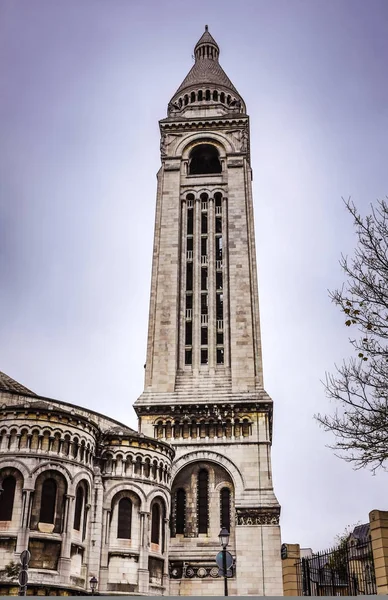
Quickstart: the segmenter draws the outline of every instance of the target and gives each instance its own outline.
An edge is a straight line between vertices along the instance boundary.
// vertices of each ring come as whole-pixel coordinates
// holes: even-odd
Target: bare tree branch
[[[388,456],[388,205],[386,200],[377,201],[377,206],[371,206],[371,214],[364,218],[360,215],[352,201],[348,199],[343,201],[353,219],[357,237],[357,245],[352,259],[341,255],[340,263],[347,280],[341,289],[329,292],[329,296],[344,314],[346,326],[354,330],[356,337],[350,340],[354,355],[335,368],[334,374],[327,374],[323,383],[327,396],[338,405],[333,415],[315,415],[316,420],[326,430],[335,434],[335,443],[331,446],[339,457],[351,463],[357,468],[369,468],[374,472],[380,468],[385,469]]]

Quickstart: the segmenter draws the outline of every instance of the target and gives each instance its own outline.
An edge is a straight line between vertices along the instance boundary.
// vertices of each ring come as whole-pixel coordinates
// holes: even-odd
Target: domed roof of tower
[[[206,24],[205,31],[197,43],[194,50],[195,56],[195,63],[175,93],[173,99],[183,91],[197,86],[204,85],[220,86],[229,90],[241,98],[238,92],[222,68],[218,61],[219,51],[219,46],[211,35],[208,30],[208,26]]]
[[[205,31],[197,43],[195,47],[195,51],[202,44],[212,44],[217,47],[219,51],[219,47],[217,43],[211,35],[208,30],[208,25],[205,25]]]

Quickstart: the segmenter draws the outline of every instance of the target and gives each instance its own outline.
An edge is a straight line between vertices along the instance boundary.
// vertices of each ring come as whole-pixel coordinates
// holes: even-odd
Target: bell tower
[[[223,583],[214,560],[219,548],[218,535],[222,525],[230,532],[229,551],[235,559],[229,582],[229,593],[241,595],[283,595],[280,550],[279,505],[273,491],[270,456],[272,437],[272,400],[264,390],[263,381],[250,159],[249,120],[244,101],[219,64],[219,48],[207,28],[195,47],[195,63],[169,103],[166,117],[160,121],[162,163],[158,178],[147,354],[144,391],[135,404],[141,432],[172,444],[176,451],[172,484],[169,554],[171,595],[223,595]]]

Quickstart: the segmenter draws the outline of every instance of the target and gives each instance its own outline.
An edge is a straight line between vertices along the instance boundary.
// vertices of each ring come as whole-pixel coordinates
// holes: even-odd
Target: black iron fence
[[[297,563],[298,595],[311,596],[346,596],[369,595],[377,593],[372,548],[370,540],[360,542],[354,540],[350,542],[345,542],[337,547],[327,551],[313,554],[300,559]]]

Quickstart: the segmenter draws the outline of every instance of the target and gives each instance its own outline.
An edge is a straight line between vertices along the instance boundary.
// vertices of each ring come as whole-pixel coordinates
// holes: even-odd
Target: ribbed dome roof
[[[209,32],[206,25],[205,31],[195,46],[195,63],[175,93],[173,99],[184,90],[202,85],[207,85],[220,86],[230,91],[239,96],[238,92],[218,62],[219,48],[216,42]]]
[[[17,393],[22,395],[26,394],[27,395],[36,395],[36,394],[4,373],[0,371],[0,391],[8,392],[13,393]]]
[[[187,88],[196,86],[202,84],[206,84],[219,85],[227,88],[237,94],[238,92],[218,62],[210,59],[201,59],[196,62],[174,95],[175,96]]]
[[[219,50],[219,46],[211,35],[208,30],[208,25],[205,25],[205,31],[202,36],[197,43],[195,47],[195,51],[202,44],[212,44],[217,47],[218,51]]]

